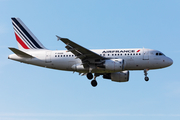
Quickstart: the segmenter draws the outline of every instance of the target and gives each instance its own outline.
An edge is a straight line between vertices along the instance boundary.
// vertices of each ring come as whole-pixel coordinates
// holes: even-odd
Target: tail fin
[[[29,49],[46,49],[34,35],[27,27],[19,18],[11,18],[12,20],[13,27],[15,32],[15,36],[18,43],[18,46],[20,50]]]

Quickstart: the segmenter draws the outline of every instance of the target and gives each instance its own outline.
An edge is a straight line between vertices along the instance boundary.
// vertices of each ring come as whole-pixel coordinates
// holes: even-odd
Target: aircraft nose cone
[[[171,66],[173,64],[173,60],[170,58],[168,58],[167,61],[168,66]]]

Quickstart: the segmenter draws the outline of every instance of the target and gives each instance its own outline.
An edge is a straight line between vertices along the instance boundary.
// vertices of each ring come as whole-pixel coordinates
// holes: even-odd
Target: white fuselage
[[[122,59],[125,61],[125,65],[124,70],[137,70],[152,69],[156,69],[163,68],[169,66],[173,63],[171,59],[163,54],[159,51],[151,49],[147,49],[143,48],[144,49],[110,49],[90,50],[104,57],[112,59]],[[20,57],[15,54],[9,55],[9,57],[7,58],[14,60],[43,67],[51,68],[53,69],[70,71],[83,72],[88,72],[88,69],[84,69],[78,70],[73,69],[73,65],[81,65],[82,63],[81,59],[77,58],[76,57],[75,55],[70,52],[67,52],[67,50],[53,50],[55,51],[42,49],[40,50],[30,50],[24,51],[27,53],[33,56],[35,58],[24,58]],[[92,72],[95,73],[104,73],[119,72],[117,71],[109,71],[103,68],[98,68],[100,67],[93,66]],[[95,62],[96,61],[91,61],[91,63]]]
[[[141,49],[106,49],[90,50],[74,42],[67,38],[63,38],[56,35],[57,39],[58,40],[62,41],[65,45],[66,50],[49,50],[43,46],[39,40],[35,36],[19,18],[12,17],[12,22],[15,34],[16,40],[18,44],[18,49],[10,47],[9,48],[14,54],[8,56],[8,58],[17,61],[38,66],[59,70],[78,72],[82,75],[86,75],[86,77],[90,80],[93,87],[97,86],[96,78],[101,75],[102,75],[104,79],[110,79],[116,82],[127,82],[129,79],[129,70],[144,70],[145,80],[146,81],[150,80],[147,76],[147,71],[151,69],[157,69],[167,67],[173,64],[173,60],[166,56],[159,51],[151,49],[139,48]]]

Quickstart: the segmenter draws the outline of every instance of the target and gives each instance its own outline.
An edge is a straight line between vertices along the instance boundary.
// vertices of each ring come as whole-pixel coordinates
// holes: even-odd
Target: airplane
[[[124,49],[100,49],[90,50],[72,41],[67,38],[63,38],[58,36],[56,36],[58,40],[61,40],[66,46],[64,47],[68,50],[50,50],[44,47],[43,45],[28,28],[19,18],[12,17],[12,22],[15,34],[16,39],[18,44],[18,49],[11,47],[8,48],[15,54],[8,55],[8,59],[9,59],[21,62],[38,66],[43,67],[59,70],[78,72],[81,76],[86,75],[89,80],[91,80],[91,85],[96,88],[97,84],[96,78],[102,75],[104,79],[109,79],[115,82],[125,82],[129,81],[129,70],[143,70],[145,77],[145,81],[149,81],[149,77],[147,75],[148,70],[164,68],[173,65],[173,60],[165,55],[161,52],[157,50],[151,49],[142,48]]]

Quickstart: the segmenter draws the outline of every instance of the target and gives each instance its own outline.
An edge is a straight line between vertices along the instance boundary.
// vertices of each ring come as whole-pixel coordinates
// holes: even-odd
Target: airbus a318
[[[150,80],[147,76],[147,71],[153,69],[158,69],[167,67],[173,64],[172,59],[166,56],[161,52],[157,50],[151,49],[140,48],[126,49],[102,49],[90,50],[72,41],[67,38],[62,38],[57,35],[57,39],[62,41],[65,45],[66,50],[50,50],[44,47],[40,42],[34,35],[19,18],[11,18],[13,26],[15,32],[15,36],[18,44],[18,49],[10,47],[9,48],[14,54],[9,55],[8,58],[20,62],[48,68],[60,70],[77,72],[82,75],[86,75],[89,80],[91,80],[91,84],[93,87],[97,86],[96,78],[102,75],[104,79],[110,79],[116,82],[125,82],[129,81],[129,70],[144,70],[145,80],[146,81]]]

